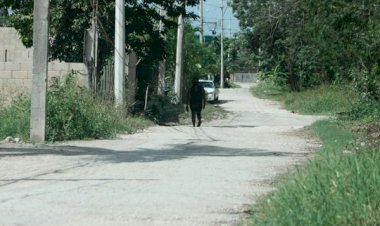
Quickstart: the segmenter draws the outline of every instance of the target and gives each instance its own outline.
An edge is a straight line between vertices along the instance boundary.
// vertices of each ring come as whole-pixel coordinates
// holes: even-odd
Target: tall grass
[[[324,143],[324,147],[308,165],[287,176],[275,192],[264,200],[260,202],[260,206],[256,211],[249,224],[256,225],[378,225],[380,221],[380,170],[380,149],[369,151],[351,151],[354,135],[340,128],[335,122],[317,122],[313,127],[316,132]]]
[[[49,88],[48,93],[47,124],[47,140],[54,141],[78,139],[85,139],[110,138],[119,133],[131,133],[153,124],[152,122],[142,117],[132,117],[128,116],[126,110],[117,110],[111,104],[101,100],[100,98],[93,97],[89,91],[85,88],[78,86],[75,77],[71,75],[67,77],[64,81],[54,80]],[[24,141],[29,141],[30,119],[30,98],[25,96],[16,99],[7,107],[0,108],[0,140],[8,136],[18,137],[22,137]]]
[[[1,104],[0,111],[0,141],[8,136],[18,137],[24,139],[22,140],[26,140],[29,138],[30,122],[30,100],[24,96],[20,96],[15,98],[10,105]]]
[[[380,104],[374,100],[362,102],[359,96],[348,89],[343,89],[327,86],[322,86],[312,90],[293,94],[269,85],[263,85],[253,89],[253,93],[259,92],[263,97],[282,101],[287,109],[292,109],[299,112],[317,114],[321,113],[334,115],[340,113],[334,121],[321,121],[314,124],[312,128],[323,143],[323,147],[315,155],[306,166],[299,167],[286,175],[278,184],[276,191],[266,197],[258,203],[253,212],[249,225],[380,225],[380,166],[380,151],[379,142],[373,141],[374,137],[368,137],[368,132],[361,130],[354,130],[350,127],[360,125],[364,128],[369,128],[374,131],[379,131],[373,128],[375,124],[379,124],[380,114]]]
[[[323,85],[313,89],[302,92],[291,92],[287,87],[279,86],[275,86],[270,83],[264,82],[250,89],[253,94],[261,98],[267,98],[283,102],[286,109],[304,114],[331,114],[344,112],[348,112],[353,108],[353,104],[359,101],[359,96],[349,88],[345,88],[327,85]]]

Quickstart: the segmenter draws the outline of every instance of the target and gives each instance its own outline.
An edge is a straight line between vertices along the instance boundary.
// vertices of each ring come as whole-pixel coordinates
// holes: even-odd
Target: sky
[[[212,31],[216,31],[216,35],[220,35],[221,29],[221,8],[222,0],[205,0],[204,5],[204,35],[212,35]],[[224,11],[225,9],[224,18],[224,36],[231,37],[235,33],[237,33],[240,29],[238,20],[234,16],[231,7],[227,6],[227,2],[228,1],[224,0]],[[196,7],[192,7],[188,8],[189,11],[193,11],[195,13],[199,16],[200,14],[200,7],[198,6]],[[193,22],[193,26],[200,26],[199,20]]]

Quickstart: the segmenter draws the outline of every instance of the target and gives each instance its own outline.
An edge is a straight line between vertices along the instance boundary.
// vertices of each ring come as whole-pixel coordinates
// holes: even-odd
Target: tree
[[[259,51],[255,52],[249,45],[248,38],[248,33],[244,32],[240,32],[233,38],[226,38],[225,42],[225,46],[227,50],[226,59],[226,65],[227,71],[232,72],[250,72],[257,71],[259,60]]]
[[[136,51],[140,57],[147,58],[163,58],[166,53],[162,47],[164,42],[158,31],[158,21],[161,20],[165,23],[165,27],[170,28],[177,25],[170,18],[175,17],[182,13],[193,18],[194,14],[186,14],[185,8],[181,6],[182,0],[157,0],[143,1],[133,0],[126,3],[126,42],[128,46]],[[51,0],[50,13],[51,17],[50,26],[50,59],[54,60],[56,59],[66,61],[82,61],[83,49],[83,32],[91,26],[91,14],[94,7],[89,0]],[[13,13],[10,17],[12,24],[18,32],[24,45],[28,47],[32,46],[32,27],[33,13],[32,15],[33,4],[33,0],[3,0],[0,4],[0,8],[5,7],[12,7]],[[99,11],[97,15],[100,31],[100,50],[104,59],[108,56],[112,54],[114,31],[114,1],[98,1]],[[158,5],[164,7],[167,11],[167,17],[161,17],[157,9]],[[189,0],[185,3],[192,6],[197,4],[199,0]]]
[[[184,59],[184,85],[186,90],[187,86],[191,84],[191,79],[195,77],[199,78],[206,75],[211,74],[216,75],[219,71],[218,64],[219,60],[219,56],[217,55],[218,47],[215,43],[205,44],[201,45],[195,35],[197,30],[188,23],[185,24]],[[176,34],[176,30],[172,29],[167,36],[167,40],[166,47],[168,53],[167,58],[167,67],[166,76],[168,80],[172,83],[174,78],[173,77],[175,69],[175,52]]]
[[[330,83],[338,81],[359,81],[366,74],[373,74],[380,62],[379,8],[376,0],[353,1],[341,0],[307,0],[303,1],[293,0],[256,0],[252,1],[242,0],[234,0],[232,5],[242,27],[246,30],[250,47],[255,53],[261,47],[263,60],[262,69],[265,73],[271,73],[274,69],[279,70],[281,75],[292,84],[292,89],[297,90],[314,86],[323,83]]]

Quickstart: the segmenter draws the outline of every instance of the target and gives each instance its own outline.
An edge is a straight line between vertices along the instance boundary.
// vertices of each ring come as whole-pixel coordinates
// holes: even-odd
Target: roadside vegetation
[[[119,110],[114,107],[112,102],[104,100],[99,97],[94,97],[88,89],[77,85],[77,81],[74,75],[68,75],[64,81],[58,79],[54,79],[48,89],[47,130],[47,141],[53,142],[67,140],[113,138],[118,134],[133,133],[155,124],[167,124],[171,125],[190,124],[189,115],[185,112],[183,104],[175,104],[171,102],[169,97],[156,97],[156,99],[150,101],[150,104],[146,111],[137,112],[133,114],[126,109]],[[1,104],[0,111],[0,141],[7,137],[20,138],[23,142],[28,142],[30,130],[30,98],[24,95],[20,95],[10,103],[6,104]],[[208,104],[203,115],[205,121],[224,117],[226,114],[222,109],[212,104]]]
[[[281,101],[287,109],[306,114],[325,114],[331,116],[329,120],[320,121],[312,125],[312,129],[324,145],[305,166],[299,166],[280,178],[276,185],[277,189],[272,193],[261,200],[253,209],[248,225],[378,225],[380,221],[380,195],[379,191],[380,181],[380,116],[380,105],[376,100],[365,99],[357,93],[349,91],[349,86],[343,86],[338,87],[326,85],[302,92],[290,92],[287,86],[277,86],[270,82],[262,82],[251,90],[255,95]]]
[[[306,165],[293,170],[283,177],[277,185],[276,191],[263,199],[253,211],[249,225],[380,225],[380,200],[379,196],[380,174],[380,18],[380,8],[377,0],[355,1],[334,0],[330,1],[312,0],[297,1],[265,0],[261,1],[233,0],[231,4],[244,31],[239,34],[235,44],[246,50],[251,59],[259,65],[259,85],[252,90],[254,94],[263,98],[268,98],[282,102],[285,108],[293,112],[304,114],[317,114],[330,116],[330,120],[318,122],[311,127],[324,145]]]
[[[260,82],[257,86],[251,88],[252,93],[256,96],[283,102],[286,109],[295,112],[303,114],[327,114],[331,115],[336,114],[344,114],[351,110],[360,100],[358,94],[353,91],[349,85],[342,85],[338,86],[330,85],[323,85],[310,89],[306,90],[303,92],[291,92],[290,87],[283,85],[277,85],[269,81]]]
[[[112,90],[112,85],[102,84],[103,72],[108,72],[107,66],[112,65],[113,53],[114,19],[109,15],[114,15],[114,3],[105,1],[98,3],[99,12],[98,21],[100,26],[98,47],[99,51],[96,84],[97,88],[90,91],[82,87],[77,86],[76,80],[69,76],[65,81],[54,81],[49,88],[48,95],[47,140],[54,141],[80,139],[88,139],[111,138],[120,133],[132,133],[148,126],[156,124],[184,124],[188,122],[188,116],[184,111],[184,105],[175,103],[177,98],[174,94],[174,77],[176,64],[177,18],[180,14],[187,18],[194,18],[194,14],[185,10],[185,6],[194,6],[200,2],[196,0],[185,1],[169,0],[162,1],[154,0],[151,5],[143,2],[135,2],[126,5],[127,16],[126,21],[126,42],[129,49],[134,51],[138,55],[139,61],[136,70],[137,83],[133,90],[126,84],[126,93],[136,93],[134,101],[128,98],[127,109],[115,110],[112,101],[112,92],[101,93],[101,85],[107,85],[107,90]],[[51,37],[60,37],[51,39],[49,43],[49,60],[58,60],[68,62],[82,62],[84,44],[83,33],[90,28],[94,7],[89,1],[66,1],[58,0],[50,4],[51,17],[49,26]],[[191,84],[192,78],[208,75],[215,75],[219,72],[220,53],[220,42],[217,38],[213,38],[203,45],[194,36],[197,30],[188,21],[185,26],[184,42],[183,95]],[[8,136],[15,137],[21,137],[26,143],[29,139],[30,98],[25,96],[15,97],[8,93],[13,99],[12,103],[0,104],[0,142]],[[27,47],[32,46],[33,2],[6,1],[0,3],[0,8],[3,12],[8,26],[14,27],[17,31],[23,44]],[[158,86],[163,83],[158,78],[158,65],[164,59],[166,63],[165,86],[164,94],[158,92]],[[208,120],[222,116],[221,109],[209,104],[204,113],[204,119]],[[165,16],[160,15],[156,7],[163,7],[169,13]],[[162,22],[164,29],[159,30],[158,22]],[[12,8],[12,13],[8,14],[8,8]],[[2,20],[0,26],[5,26]],[[148,103],[145,107],[146,98]]]
[[[151,120],[157,124],[162,125],[170,126],[179,125],[191,125],[191,113],[185,111],[185,105],[182,103],[173,103],[171,96],[154,96],[150,102],[145,115]],[[203,121],[205,122],[217,119],[225,118],[228,113],[219,106],[218,107],[218,102],[207,103],[205,108],[202,112]]]
[[[125,111],[116,110],[111,104],[99,98],[92,96],[88,89],[78,86],[74,75],[69,75],[63,82],[57,79],[53,81],[49,88],[48,95],[47,124],[47,141],[57,141],[79,139],[88,139],[111,138],[120,133],[132,133],[142,129],[153,124],[150,120],[141,116],[131,116]],[[26,96],[20,96],[15,99],[10,104],[4,105],[0,108],[0,140],[9,136],[22,138],[23,141],[29,141],[30,123],[30,98]]]

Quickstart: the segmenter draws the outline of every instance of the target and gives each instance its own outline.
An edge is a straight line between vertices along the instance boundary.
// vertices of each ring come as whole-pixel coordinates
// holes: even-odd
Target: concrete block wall
[[[24,47],[15,29],[0,27],[0,94],[2,97],[11,98],[20,94],[20,93],[27,94],[31,93],[32,79],[33,48],[28,48]],[[53,62],[49,62],[48,67],[48,74],[49,80],[53,77],[58,77],[62,78],[69,73],[74,71],[77,72],[79,85],[88,86],[88,75],[86,67],[83,63],[71,63],[55,61]]]

